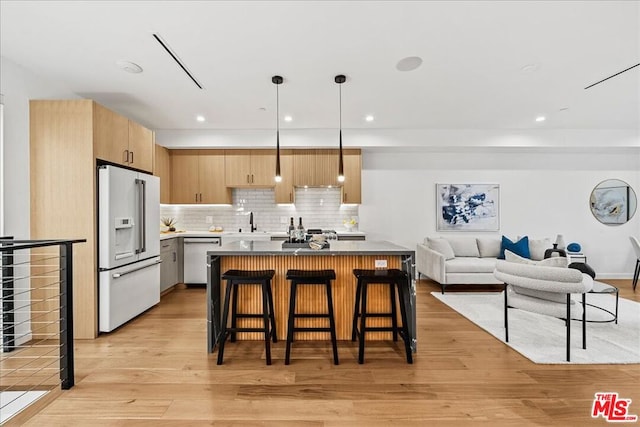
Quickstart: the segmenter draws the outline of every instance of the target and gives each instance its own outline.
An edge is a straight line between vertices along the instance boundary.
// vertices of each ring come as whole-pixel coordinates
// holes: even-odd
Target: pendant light
[[[283,83],[283,77],[277,75],[272,77],[272,81],[276,86],[276,149],[276,159],[275,182],[282,182],[281,172],[280,161],[280,154],[279,131],[279,85]]]
[[[345,75],[336,75],[334,80],[339,86],[339,156],[338,179],[339,182],[345,182],[344,169],[343,157],[342,136],[342,125],[341,121],[342,115],[341,86],[346,80]]]

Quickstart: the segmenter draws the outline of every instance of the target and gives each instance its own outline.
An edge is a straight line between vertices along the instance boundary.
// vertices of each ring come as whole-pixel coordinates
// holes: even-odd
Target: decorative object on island
[[[436,184],[437,209],[436,218],[436,231],[499,231],[499,184]]]
[[[635,213],[637,206],[637,200],[635,192],[626,182],[616,179],[608,179],[598,184],[591,193],[590,198],[590,209],[595,218],[602,223],[608,225],[616,225],[623,224],[629,221]]]
[[[556,238],[555,244],[554,247],[555,248],[564,250],[566,246],[565,243],[564,238],[562,234],[558,234]]]
[[[272,77],[272,81],[276,86],[276,161],[275,180],[277,183],[282,181],[281,173],[280,160],[280,155],[279,132],[279,85],[283,83],[283,77],[277,75]]]
[[[176,229],[175,226],[176,222],[175,218],[169,217],[165,217],[161,218],[161,220],[162,224],[166,227],[167,227],[167,231],[173,232],[177,230]]]
[[[339,157],[338,180],[340,182],[345,182],[344,169],[343,151],[342,138],[341,109],[342,105],[341,98],[341,89],[342,85],[346,80],[346,75],[336,75],[334,79],[335,83],[339,84]]]

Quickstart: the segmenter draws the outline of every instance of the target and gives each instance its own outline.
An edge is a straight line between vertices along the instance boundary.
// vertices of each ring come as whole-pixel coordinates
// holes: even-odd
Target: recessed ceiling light
[[[292,116],[288,115],[285,115],[284,117],[284,121],[289,122],[293,121],[292,120]]]
[[[411,71],[417,69],[423,62],[422,58],[415,56],[407,57],[402,59],[397,63],[396,68],[400,71]]]
[[[140,73],[144,70],[139,65],[129,61],[122,60],[118,60],[115,64],[123,70],[130,73]]]
[[[203,122],[205,121],[205,117],[201,115],[198,115],[196,118],[197,121],[199,122]]]
[[[367,122],[371,122],[374,121],[374,116],[372,115],[368,115],[364,117]]]
[[[547,119],[543,116],[540,116],[536,117],[535,121],[538,122],[542,122],[546,120]]]

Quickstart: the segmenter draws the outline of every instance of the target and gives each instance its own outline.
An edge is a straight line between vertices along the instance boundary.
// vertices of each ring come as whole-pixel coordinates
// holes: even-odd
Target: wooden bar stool
[[[364,364],[365,337],[367,332],[393,332],[393,341],[397,341],[399,335],[404,340],[407,362],[413,363],[411,340],[408,329],[409,320],[407,314],[406,303],[409,299],[410,288],[407,274],[399,269],[377,270],[354,269],[353,273],[357,279],[357,284],[352,329],[352,341],[359,340],[358,364]],[[367,290],[369,284],[389,284],[390,312],[376,313],[367,312]],[[366,320],[371,317],[385,317],[391,319],[391,326],[379,327],[367,326]],[[396,288],[397,288],[400,306],[402,324],[399,328],[397,322],[396,298]],[[358,329],[358,318],[361,322]]]
[[[288,270],[286,274],[286,278],[291,281],[290,301],[288,319],[288,328],[285,360],[285,364],[289,366],[290,358],[291,345],[294,339],[294,332],[330,332],[333,350],[333,357],[335,366],[339,364],[337,348],[336,330],[335,323],[331,290],[331,281],[336,279],[335,270]],[[327,300],[327,312],[323,313],[296,313],[296,303],[297,289],[298,285],[324,285],[326,290]],[[329,327],[295,327],[295,318],[325,318],[329,320]]]
[[[270,338],[275,344],[277,341],[275,319],[271,286],[271,281],[275,273],[275,270],[258,270],[254,271],[240,270],[229,270],[220,277],[224,280],[227,280],[221,326],[217,364],[221,365],[223,362],[224,348],[227,337],[230,336],[230,341],[235,342],[237,332],[263,332],[264,334],[266,357],[266,364],[271,366]],[[237,309],[238,293],[238,286],[248,284],[257,284],[261,285],[262,297],[262,313],[238,313]],[[251,327],[237,327],[237,318],[262,318],[264,323],[263,328]],[[231,295],[233,300],[231,318],[231,326],[227,327]]]

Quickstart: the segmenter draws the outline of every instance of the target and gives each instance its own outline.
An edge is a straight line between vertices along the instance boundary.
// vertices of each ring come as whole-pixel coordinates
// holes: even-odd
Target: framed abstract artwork
[[[436,227],[437,231],[499,231],[499,184],[436,184],[437,209],[436,216],[437,223]]]
[[[597,220],[604,224],[613,225],[623,224],[629,221],[635,210],[636,199],[635,194],[628,184],[622,181],[610,179],[602,182],[595,187],[592,192],[590,198],[590,207],[593,214]]]

